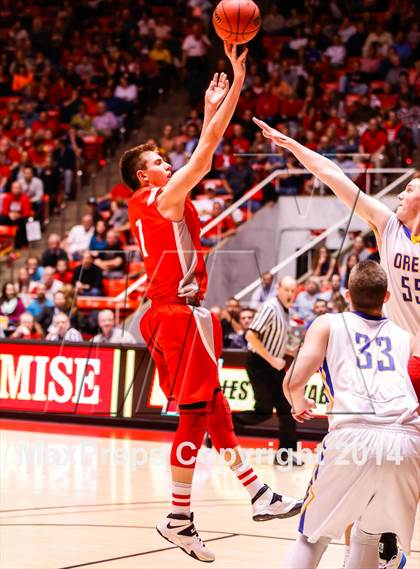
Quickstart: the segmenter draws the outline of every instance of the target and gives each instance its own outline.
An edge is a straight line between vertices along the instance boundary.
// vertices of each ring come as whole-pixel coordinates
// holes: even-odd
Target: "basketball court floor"
[[[67,569],[81,567],[107,569],[199,568],[200,564],[166,542],[156,532],[155,523],[168,512],[168,502],[170,495],[168,457],[172,433],[4,420],[0,422],[1,513],[0,569]],[[216,554],[215,569],[280,568],[286,550],[295,538],[298,517],[261,523],[252,522],[248,495],[228,469],[217,464],[209,465],[216,455],[205,450],[196,475],[192,498],[197,526],[202,537]],[[310,465],[290,471],[268,464],[267,440],[248,439],[243,442],[249,447],[263,446],[266,450],[261,456],[256,470],[273,489],[297,496],[303,496],[312,469]],[[341,541],[330,546],[320,565],[324,569],[341,569],[344,549]],[[418,511],[411,555],[405,569],[418,569],[420,565],[420,517]],[[250,462],[254,464],[259,458],[254,455]]]

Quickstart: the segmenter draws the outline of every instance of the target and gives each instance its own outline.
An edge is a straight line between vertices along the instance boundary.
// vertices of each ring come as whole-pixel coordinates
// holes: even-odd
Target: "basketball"
[[[213,24],[216,32],[221,39],[236,44],[243,44],[248,42],[253,39],[259,30],[261,25],[261,17],[259,7],[251,0],[222,0],[216,7],[213,13]]]

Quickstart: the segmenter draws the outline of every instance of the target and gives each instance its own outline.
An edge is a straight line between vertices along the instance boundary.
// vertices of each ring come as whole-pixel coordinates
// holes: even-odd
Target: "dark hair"
[[[6,288],[11,284],[15,293],[15,296],[17,296],[16,289],[15,291],[14,283],[10,281],[6,281],[8,282],[5,282],[2,288],[2,291],[0,299],[1,302],[5,302],[7,300],[6,293]]]
[[[146,158],[145,154],[149,152],[157,151],[157,147],[153,144],[143,144],[127,150],[122,156],[119,163],[121,176],[124,182],[131,190],[136,191],[140,186],[140,182],[136,174],[137,171],[145,168],[146,164]]]
[[[368,260],[360,262],[354,266],[350,273],[349,280],[349,292],[354,310],[368,311],[376,309],[381,309],[383,304],[387,289],[387,276],[383,268],[375,261]]]

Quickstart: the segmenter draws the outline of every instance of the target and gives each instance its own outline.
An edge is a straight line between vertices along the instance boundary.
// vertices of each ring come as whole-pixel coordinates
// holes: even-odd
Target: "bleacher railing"
[[[345,225],[349,219],[349,213],[319,235],[315,237],[291,255],[269,270],[273,275],[277,274],[290,263],[298,258],[305,253],[324,241],[328,236]],[[388,169],[395,173],[404,173],[375,195],[376,199],[380,200],[389,193],[410,178],[414,173],[415,169]],[[258,278],[234,295],[239,301],[254,291],[261,283],[261,279]],[[386,173],[384,169],[371,169],[380,173]],[[349,170],[344,170],[347,174]]]

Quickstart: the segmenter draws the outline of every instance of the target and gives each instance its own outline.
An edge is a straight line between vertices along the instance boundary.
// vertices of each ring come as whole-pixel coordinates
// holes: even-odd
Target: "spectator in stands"
[[[259,285],[252,295],[250,302],[250,307],[254,309],[258,309],[261,304],[267,300],[276,296],[276,292],[277,286],[274,279],[274,276],[271,272],[267,271],[262,274],[261,281],[261,285]]]
[[[181,66],[185,69],[187,86],[191,106],[194,107],[201,98],[207,79],[207,53],[211,44],[208,38],[204,33],[201,24],[197,22],[192,26],[191,33],[186,36],[182,44],[182,59]]]
[[[115,326],[115,320],[114,313],[110,310],[101,310],[98,315],[98,325],[101,331],[100,333],[93,337],[93,341],[99,343],[119,343],[134,344],[136,341],[133,335],[127,331]]]
[[[40,315],[45,306],[53,307],[53,302],[46,297],[46,287],[44,283],[40,282],[36,288],[36,296],[34,300],[28,305],[27,310],[29,312],[36,318]]]
[[[40,264],[40,260],[34,256],[29,256],[26,262],[26,267],[28,271],[31,283],[41,281],[44,269]]]
[[[349,256],[353,254],[358,256],[358,261],[362,261],[366,260],[369,256],[370,252],[365,245],[364,238],[360,235],[356,235],[353,239],[352,246],[349,252],[342,256],[341,261],[342,266],[346,264]]]
[[[241,307],[239,301],[233,297],[232,297],[227,300],[225,309],[221,312],[221,324],[223,336],[223,346],[228,347],[234,334],[241,332],[242,328],[240,323],[239,318]]]
[[[320,291],[319,281],[317,277],[309,277],[305,282],[305,290],[299,293],[292,307],[291,312],[293,317],[300,319],[307,323],[310,319],[314,317],[313,308],[315,301],[319,295]]]
[[[71,327],[70,321],[68,316],[63,312],[58,312],[54,317],[52,322],[52,326],[49,332],[46,337],[46,341],[65,342],[83,342],[83,337],[79,331]]]
[[[185,149],[185,142],[179,141],[174,143],[173,149],[169,153],[169,159],[172,166],[172,171],[175,172],[181,168],[187,163],[188,159],[188,155]]]
[[[92,118],[87,112],[86,105],[82,103],[79,108],[79,111],[72,118],[70,124],[75,128],[78,135],[83,136],[90,135],[94,133]]]
[[[44,187],[44,194],[49,198],[49,211],[46,213],[47,217],[59,212],[58,206],[61,199],[61,183],[60,172],[56,164],[54,164],[51,153],[47,155],[39,177]]]
[[[21,299],[20,299],[13,283],[9,281],[4,284],[2,288],[2,293],[0,299],[0,316],[7,316],[9,327],[13,327],[17,322],[21,314],[25,311],[25,307]]]
[[[130,226],[128,218],[128,210],[127,203],[123,200],[116,201],[111,201],[111,216],[108,223],[119,236],[124,232],[129,230]]]
[[[99,134],[105,138],[104,149],[113,151],[115,147],[116,134],[118,126],[117,118],[114,113],[108,110],[104,101],[98,102],[98,108],[97,115],[93,119],[93,125],[98,134]]]
[[[335,292],[332,296],[331,301],[328,303],[329,311],[333,313],[340,313],[344,312],[348,310],[348,305],[346,301],[344,296],[339,292]]]
[[[239,318],[239,322],[242,328],[241,331],[231,336],[230,347],[232,349],[246,349],[247,345],[247,342],[245,338],[246,331],[247,331],[253,319],[255,314],[255,310],[251,308],[244,308],[240,310]]]
[[[236,226],[231,216],[229,214],[228,216],[219,221],[215,226],[208,230],[201,239],[202,244],[206,247],[214,247],[218,242],[235,234],[236,230]],[[220,201],[214,201],[211,216],[207,221],[207,224],[219,217],[223,212],[223,208],[219,202]]]
[[[337,67],[343,67],[346,55],[346,49],[340,36],[338,34],[334,36],[333,43],[325,52],[325,54],[329,59],[332,66]]]
[[[94,262],[103,272],[103,275],[108,278],[120,278],[124,275],[124,271],[126,258],[116,232],[112,228],[106,232],[106,247],[99,252]]]
[[[283,15],[279,13],[277,4],[274,2],[270,4],[270,9],[268,13],[264,16],[262,24],[263,31],[269,35],[276,35],[280,32],[285,29],[286,25],[286,21]]]
[[[66,249],[69,256],[72,260],[80,260],[83,254],[88,248],[92,237],[94,233],[93,220],[92,215],[84,215],[82,219],[82,224],[73,226],[68,234],[66,242]]]
[[[69,200],[72,194],[74,176],[77,164],[80,159],[81,151],[77,145],[66,137],[58,141],[58,146],[53,152],[53,161],[57,166],[64,180],[64,198]]]
[[[82,263],[74,269],[73,283],[76,289],[76,294],[83,296],[98,296],[102,295],[102,271],[100,267],[94,264],[94,260],[92,255],[89,251],[85,251],[82,258]]]
[[[355,253],[351,253],[346,257],[346,261],[341,264],[340,268],[341,282],[342,286],[346,289],[348,288],[348,282],[351,270],[360,260],[359,256]]]
[[[60,238],[58,234],[53,233],[48,236],[48,247],[43,253],[41,257],[41,265],[44,267],[48,266],[56,268],[58,260],[62,259],[67,261],[68,259],[67,253],[65,251],[60,245]]]
[[[387,142],[387,136],[385,131],[379,128],[377,118],[371,118],[367,129],[360,138],[360,152],[368,155],[370,161],[378,168],[382,167],[384,160],[384,154]]]
[[[15,283],[15,288],[17,293],[19,297],[22,301],[26,307],[32,299],[30,292],[30,278],[29,273],[26,267],[20,267],[18,271],[18,277]]]
[[[59,259],[57,262],[54,278],[64,284],[72,284],[73,280],[73,272],[69,268],[69,264],[67,259]]]
[[[216,201],[223,206],[224,201],[222,197],[217,198],[216,185],[208,183],[205,187],[204,193],[200,195],[198,199],[194,199],[193,202],[199,216],[201,224],[205,225],[211,218],[213,210],[213,206]]]
[[[36,282],[32,282],[30,286],[31,292],[36,291],[39,284],[42,283],[45,285],[45,294],[48,300],[52,301],[55,293],[63,288],[63,283],[55,278],[55,272],[56,272],[54,267],[46,266],[44,269],[42,277],[40,283]]]
[[[11,339],[36,340],[41,340],[44,336],[41,326],[36,321],[33,315],[29,312],[24,312],[19,316],[18,326],[10,336]]]
[[[67,304],[66,296],[63,290],[58,290],[54,295],[53,302],[53,306],[44,306],[39,314],[36,319],[41,326],[44,331],[47,332],[52,322],[55,315],[62,312],[66,312]]]
[[[336,258],[332,256],[329,250],[324,246],[317,248],[314,253],[312,267],[314,277],[319,277],[323,280],[330,281],[333,274],[338,271]]]
[[[222,172],[227,170],[231,166],[236,163],[236,158],[233,152],[233,147],[229,141],[224,141],[222,147],[222,152],[216,155],[214,161],[214,168],[218,175]]]
[[[15,240],[15,248],[19,249],[27,244],[26,225],[28,219],[32,214],[32,207],[29,198],[23,193],[19,182],[16,181],[11,184],[11,192],[4,195],[2,199],[2,214],[0,217],[0,224],[14,226],[17,228]]]
[[[238,200],[247,190],[251,189],[254,178],[253,172],[245,158],[237,155],[235,164],[233,164],[225,171],[224,182],[226,190],[233,195],[234,201]]]
[[[23,178],[19,182],[23,193],[28,196],[31,203],[31,207],[36,217],[42,220],[43,214],[43,204],[44,188],[41,179],[35,176],[32,167],[25,167],[23,173]]]
[[[105,222],[102,218],[96,222],[95,227],[94,233],[90,241],[88,248],[91,252],[95,252],[102,251],[106,249],[107,245],[106,235],[108,230]],[[96,257],[98,253],[91,253]]]
[[[328,290],[321,293],[319,297],[327,301],[327,303],[331,302],[334,294],[339,293],[344,297],[346,289],[341,285],[341,278],[339,274],[333,274],[331,278],[331,288]]]
[[[312,311],[314,316],[307,321],[305,325],[306,328],[308,329],[313,322],[317,317],[327,313],[328,311],[328,305],[327,301],[321,298],[317,298],[314,303]]]

